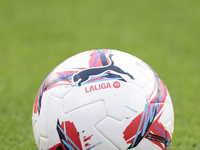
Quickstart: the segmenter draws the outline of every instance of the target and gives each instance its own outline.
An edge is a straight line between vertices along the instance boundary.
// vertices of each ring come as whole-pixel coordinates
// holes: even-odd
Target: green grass
[[[61,62],[67,58],[77,53],[87,50],[101,48],[108,48],[122,50],[138,57],[150,65],[160,76],[167,86],[171,95],[173,101],[175,114],[175,129],[171,145],[169,150],[200,150],[200,120],[199,116],[200,108],[200,94],[198,93],[200,89],[200,46],[199,42],[200,36],[200,0],[194,0],[188,1],[178,0],[174,1],[170,0],[161,1],[157,0],[146,1],[126,0],[122,1],[118,0],[113,1],[109,0],[93,1],[95,0],[75,1],[61,0],[57,1],[49,0],[50,1],[2,0],[0,2],[0,148],[6,150],[31,149],[37,149],[32,132],[31,120],[33,103],[38,89],[42,82],[51,70]]]

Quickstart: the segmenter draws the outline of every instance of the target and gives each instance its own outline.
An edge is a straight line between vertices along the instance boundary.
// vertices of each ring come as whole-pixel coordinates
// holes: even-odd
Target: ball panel
[[[50,143],[48,138],[40,136],[40,140],[39,149],[48,149],[51,145],[51,143]]]
[[[143,111],[146,103],[146,99],[145,94],[143,88],[142,88],[139,86],[132,83],[129,83],[128,86],[128,91],[127,96],[126,107],[130,110],[131,110],[130,112],[137,115]]]
[[[46,92],[44,94],[43,92],[43,97],[41,102],[42,108],[41,110],[40,108],[40,114],[38,118],[37,116],[37,123],[39,128],[38,129],[41,137],[46,138],[48,138],[49,137],[47,129],[48,127],[48,123],[47,119],[49,114],[49,110],[48,106],[49,104],[49,100],[51,96],[50,93]]]
[[[127,84],[124,83],[119,81],[117,82],[119,87],[116,87],[115,82],[116,84],[116,81],[111,81],[109,82],[100,82],[87,85],[75,88],[68,94],[64,97],[63,102],[63,110],[65,114],[73,110],[81,107],[90,103],[92,103],[99,100],[103,100],[105,103],[106,113],[107,115],[119,120],[122,120],[126,100],[127,90]],[[83,97],[79,95],[84,95],[84,97]]]
[[[123,137],[124,126],[128,125],[126,120],[119,121],[115,119],[110,117],[106,117],[105,119],[100,122],[96,125],[96,129],[104,136],[108,139],[115,145],[117,145],[115,146],[119,148],[117,149],[124,149],[124,148],[129,146],[126,142],[122,137]]]
[[[70,87],[66,88],[66,85],[62,85],[60,86],[53,88],[55,89],[50,90],[51,94],[52,95],[58,98],[63,99],[64,97],[65,96],[73,90],[73,87]]]
[[[40,133],[39,135],[37,120],[33,125],[33,130],[35,142],[38,147],[39,147],[40,143]]]
[[[132,75],[134,78],[134,80],[132,79],[128,76],[123,75],[123,79],[124,78],[127,80],[125,81],[132,82],[134,84],[139,85],[137,86],[143,87],[149,83],[151,81],[147,78],[149,77],[147,76],[137,69],[138,68],[134,65],[135,61],[134,58],[130,59],[134,62],[130,63],[126,63],[130,61],[126,61],[127,59],[127,58],[122,60],[118,58],[114,59],[116,57],[113,57],[113,60],[115,60],[115,65],[120,67],[121,68],[125,71]]]
[[[63,116],[63,118],[59,118],[60,122],[65,122],[66,120],[73,123],[74,124],[79,135],[79,138],[82,139],[82,147],[87,147],[85,148],[89,149],[93,147],[93,149],[106,149],[104,148],[113,149],[118,149],[108,140],[99,132],[95,129],[96,124],[105,118],[106,118],[106,114],[105,105],[104,101],[101,101],[101,100],[84,106],[78,109],[74,110]]]

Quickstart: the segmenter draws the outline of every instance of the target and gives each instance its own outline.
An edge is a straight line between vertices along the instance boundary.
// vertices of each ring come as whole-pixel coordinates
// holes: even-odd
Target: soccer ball
[[[146,150],[166,150],[170,146],[174,128],[174,114],[172,102],[166,86],[153,69],[139,59],[127,53],[115,50],[105,49],[98,49],[81,53],[71,57],[60,64],[49,74],[42,84],[37,94],[33,108],[32,123],[35,140],[37,145],[40,150],[48,149],[49,150],[109,150],[125,149]]]

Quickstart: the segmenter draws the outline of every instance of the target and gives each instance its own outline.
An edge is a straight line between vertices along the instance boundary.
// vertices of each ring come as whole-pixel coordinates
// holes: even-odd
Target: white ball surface
[[[172,138],[174,127],[174,115],[172,102],[168,91],[164,83],[155,72],[145,63],[139,59],[127,53],[115,50],[105,49],[98,49],[84,52],[71,57],[60,64],[47,76],[40,88],[36,97],[33,110],[32,122],[34,135],[36,143],[39,149],[44,150],[73,150],[71,149],[79,150],[115,150],[119,149],[152,150],[163,150],[168,149]]]

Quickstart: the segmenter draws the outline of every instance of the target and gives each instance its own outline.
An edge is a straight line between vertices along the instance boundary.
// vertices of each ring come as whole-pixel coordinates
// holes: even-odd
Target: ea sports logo
[[[121,85],[120,84],[118,81],[116,81],[113,83],[113,87],[118,88],[120,88]]]

